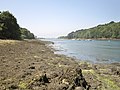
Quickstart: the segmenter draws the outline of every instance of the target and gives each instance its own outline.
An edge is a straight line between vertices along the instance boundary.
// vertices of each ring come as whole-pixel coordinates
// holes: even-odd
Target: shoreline
[[[69,53],[66,51],[68,49],[69,52],[71,49],[69,48],[69,49],[68,48],[65,50],[64,46],[63,45],[61,50],[61,46],[60,45],[57,45],[58,43],[54,46],[54,45],[52,45],[50,47],[52,47],[54,49],[54,51],[56,54],[60,54],[60,55],[66,55],[67,57],[70,57],[78,60],[81,60],[86,62],[89,62],[94,64],[99,64],[100,63],[100,64],[103,63],[103,64],[105,63],[105,64],[111,64],[111,63],[119,63],[119,59],[116,60],[116,58],[115,59],[113,59],[109,57],[109,58],[105,58],[105,57],[98,57],[98,56],[95,56],[91,58],[90,56],[87,57],[87,55],[86,56],[84,55],[85,57],[81,59],[79,56],[80,56],[80,54],[78,55],[75,54],[74,52],[71,52],[71,53],[70,52]],[[53,42],[57,42],[53,40],[52,39],[50,40],[52,42],[53,41]],[[92,40],[85,40],[85,41],[92,41]],[[45,41],[47,41],[48,40],[49,41],[49,39],[46,39]],[[110,42],[110,41],[107,41],[107,42]],[[110,47],[110,48],[113,48],[113,47]],[[105,49],[108,47],[104,48]],[[44,39],[42,39],[44,41]],[[61,44],[60,42],[59,44]],[[112,56],[114,58],[114,56]],[[59,39],[58,39],[59,42]],[[108,43],[111,44],[111,43]],[[71,44],[74,45],[74,44]],[[86,57],[87,57],[87,60]],[[102,40],[102,41],[104,41]],[[57,39],[56,39],[57,40]],[[64,40],[64,39],[63,39]],[[69,40],[68,40],[69,41]],[[74,41],[74,40],[73,40]],[[76,40],[77,41],[77,40]],[[94,41],[94,40],[93,41]],[[111,41],[112,42],[112,41]],[[107,46],[107,45],[106,45]],[[98,47],[99,47],[99,46]],[[115,47],[114,47],[115,48]],[[90,52],[89,52],[90,53]],[[108,54],[109,55],[109,54]]]
[[[108,38],[96,38],[98,39],[91,38],[85,39],[87,38],[74,38],[70,39],[64,38],[58,38],[60,39],[73,40],[113,40],[120,41],[120,39]]]
[[[87,90],[84,88],[88,88],[88,90],[119,90],[120,88],[120,83],[119,85],[120,79],[120,63],[108,64],[93,64],[86,62],[82,61],[78,61],[73,58],[65,56],[65,55],[54,54],[54,50],[52,50],[49,46],[50,42],[38,40],[27,40],[23,41],[9,40],[0,40],[0,61],[1,59],[0,68],[0,89],[3,90],[7,90],[5,89],[12,90],[16,89],[19,90],[47,90],[64,90],[62,89],[69,90],[77,90],[77,88],[83,88],[80,90]],[[81,80],[79,79],[82,78]]]

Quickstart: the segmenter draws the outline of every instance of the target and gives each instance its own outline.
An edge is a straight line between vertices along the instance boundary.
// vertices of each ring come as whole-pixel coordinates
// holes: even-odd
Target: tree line
[[[25,28],[21,28],[17,22],[17,20],[9,11],[5,11],[1,12],[0,10],[0,39],[12,39],[16,40],[27,39],[34,39],[35,38],[33,33],[32,33],[28,30]]]
[[[69,33],[67,36],[63,36],[59,38],[75,39],[96,39],[100,38],[103,39],[101,38],[108,39],[120,39],[120,22],[116,22],[112,21],[111,22],[106,24],[100,25],[97,26],[92,28],[86,29],[77,30],[77,31]]]

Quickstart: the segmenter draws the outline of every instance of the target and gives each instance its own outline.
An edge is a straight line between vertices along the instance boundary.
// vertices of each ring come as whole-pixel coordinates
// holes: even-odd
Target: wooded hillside
[[[0,12],[0,39],[13,39],[17,40],[24,39],[34,39],[35,38],[33,33],[32,33],[28,30],[24,28],[20,28],[19,24],[17,23],[17,19],[8,11],[2,11],[4,12]]]
[[[67,36],[61,37],[60,38],[75,39],[81,38],[82,39],[94,39],[101,38],[105,38],[110,39],[108,38],[113,39],[120,39],[120,22],[116,22],[112,21],[111,22],[107,24],[99,25],[95,27],[87,29],[84,29],[78,30],[74,32],[69,33]]]

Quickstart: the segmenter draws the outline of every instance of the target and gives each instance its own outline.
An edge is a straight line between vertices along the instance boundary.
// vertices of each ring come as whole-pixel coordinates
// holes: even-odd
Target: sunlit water
[[[68,56],[78,58],[76,59],[88,61],[95,63],[107,63],[120,62],[120,41],[116,40],[91,40],[93,41],[85,40],[80,40],[82,41],[74,40],[70,40],[54,39],[46,39],[46,40],[54,42],[54,43],[53,47],[57,50],[56,51],[55,53],[59,54],[63,54]]]

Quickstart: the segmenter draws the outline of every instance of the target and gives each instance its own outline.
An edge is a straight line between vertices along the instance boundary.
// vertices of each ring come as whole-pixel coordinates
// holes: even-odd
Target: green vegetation
[[[27,88],[27,83],[21,82],[20,82],[18,86],[20,87],[18,88],[25,89]]]
[[[8,11],[2,11],[4,12],[0,12],[0,39],[13,39],[17,40],[24,39],[34,39],[34,35],[31,33],[29,32],[31,31],[26,30],[28,29],[20,28],[18,22],[17,24],[17,19]]]
[[[91,74],[95,77],[97,78],[95,79],[94,77],[94,80],[97,80],[101,82],[102,82],[103,85],[101,86],[99,90],[119,90],[120,89],[117,85],[115,81],[111,80],[113,77],[110,76],[112,75],[101,75],[97,73],[92,69],[88,70],[82,70],[82,71],[84,75],[87,74]],[[104,87],[104,85],[105,85],[105,86]],[[106,87],[106,88],[105,89],[105,87]]]
[[[17,24],[17,20],[16,19],[12,14],[7,11],[0,13],[0,38],[3,39],[20,39],[20,37],[21,33],[19,29],[19,25]]]
[[[74,32],[69,33],[66,37],[60,37],[60,38],[75,39],[99,39],[97,38],[106,39],[120,39],[120,22],[116,22],[112,21],[110,23],[102,25],[99,25],[95,27],[87,29],[84,29],[78,30]]]
[[[28,30],[25,28],[20,28],[21,34],[21,38],[24,39],[34,39],[35,38],[33,33],[32,33]]]

